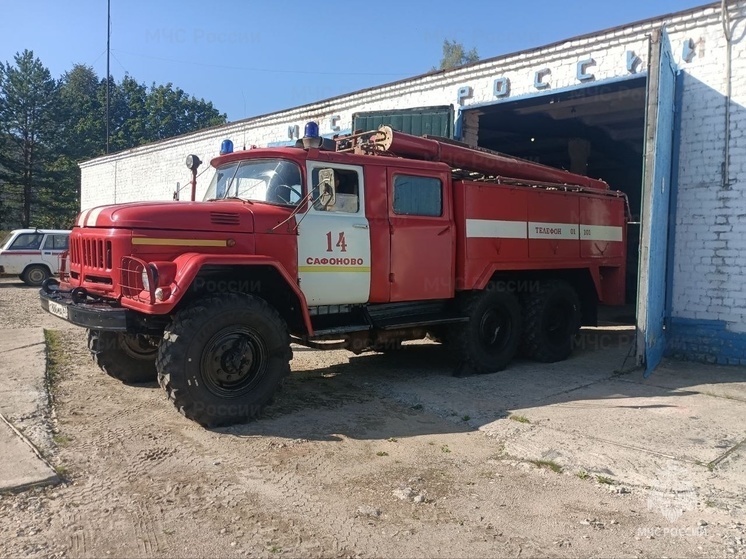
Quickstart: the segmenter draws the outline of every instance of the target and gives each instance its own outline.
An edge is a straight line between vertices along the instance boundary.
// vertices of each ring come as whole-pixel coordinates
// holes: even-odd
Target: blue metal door
[[[653,33],[650,42],[645,133],[644,167],[641,218],[640,260],[637,308],[637,363],[645,366],[645,376],[649,375],[661,361],[666,347],[665,322],[667,279],[667,250],[671,193],[676,76],[677,72],[668,36],[664,28]]]

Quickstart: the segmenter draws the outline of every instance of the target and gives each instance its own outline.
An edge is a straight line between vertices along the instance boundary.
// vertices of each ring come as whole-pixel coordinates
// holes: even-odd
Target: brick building
[[[218,153],[222,139],[231,139],[237,147],[295,144],[307,121],[318,121],[323,135],[349,133],[357,124],[397,118],[395,127],[416,133],[433,133],[601,178],[628,195],[633,222],[630,228],[629,302],[635,303],[639,356],[656,363],[661,353],[711,362],[746,365],[746,199],[744,193],[746,178],[746,0],[730,0],[574,38],[527,51],[489,59],[454,70],[439,71],[144,146],[82,163],[82,209],[127,201],[171,199],[178,181],[183,188],[190,178],[183,161],[190,152],[207,161]],[[196,196],[200,199],[209,180],[206,173]]]

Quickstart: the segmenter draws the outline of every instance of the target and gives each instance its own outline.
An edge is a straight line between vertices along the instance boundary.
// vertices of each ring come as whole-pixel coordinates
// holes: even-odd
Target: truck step
[[[393,303],[367,306],[365,310],[374,328],[391,329],[411,327],[434,324],[442,324],[462,321],[463,317],[452,311],[452,300],[436,300],[428,301]]]
[[[423,326],[449,324],[464,322],[468,322],[468,317],[456,316],[443,317],[442,315],[422,315],[418,316],[406,317],[409,319],[401,322],[397,321],[388,321],[375,324],[379,329],[388,330]]]

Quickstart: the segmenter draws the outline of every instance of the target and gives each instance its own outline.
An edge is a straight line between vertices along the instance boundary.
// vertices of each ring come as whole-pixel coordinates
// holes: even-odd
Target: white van
[[[68,249],[70,230],[30,229],[19,229],[13,231],[5,238],[0,246],[0,274],[16,275],[27,284],[31,286],[39,286],[48,278],[59,273],[60,255]]]

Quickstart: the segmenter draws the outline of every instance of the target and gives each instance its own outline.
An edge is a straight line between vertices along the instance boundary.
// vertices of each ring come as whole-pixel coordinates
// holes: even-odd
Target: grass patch
[[[472,418],[468,415],[464,415],[462,418],[462,421],[466,421],[465,422],[470,420]]]
[[[582,480],[586,480],[590,478],[591,476],[589,473],[583,470],[584,471],[577,472],[575,476]]]
[[[53,435],[53,440],[57,446],[64,447],[68,445],[71,441],[71,437],[61,434],[55,434],[57,435]]]
[[[509,416],[509,419],[520,423],[529,424],[530,420],[524,416],[520,415],[513,414]]]
[[[61,335],[59,331],[44,329],[44,337],[46,349],[45,387],[47,392],[48,404],[51,410],[57,400],[60,380],[64,366],[66,366],[68,358],[64,351]],[[56,432],[52,437],[53,441],[57,447],[63,448],[69,445],[72,440],[72,437]],[[63,464],[58,464],[53,467],[58,476],[63,480],[68,479],[70,472]],[[51,463],[51,457],[45,456],[46,460]],[[54,431],[58,430],[54,427]]]
[[[63,465],[58,465],[54,467],[55,471],[60,478],[66,478],[69,473],[69,470]]]
[[[398,442],[398,439],[393,437],[391,437],[386,440],[389,442],[395,443]]]
[[[380,457],[386,456],[388,456],[390,455],[386,452],[384,451],[380,451],[375,454]]]
[[[45,376],[46,387],[50,406],[54,401],[59,384],[60,375],[66,359],[63,349],[60,332],[52,330],[45,330],[44,333],[47,357],[46,375]]]
[[[615,485],[616,482],[611,478],[606,476],[598,475],[596,477],[596,481],[601,484],[610,485]]]
[[[556,473],[562,473],[563,469],[560,465],[555,462],[551,460],[530,460],[530,464],[531,463],[540,468],[548,469]]]
[[[448,446],[449,445],[444,445],[441,447],[441,451],[444,453],[450,453],[451,451]]]

